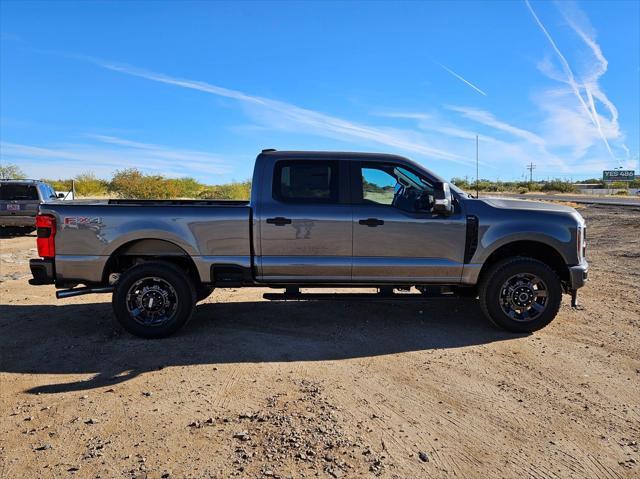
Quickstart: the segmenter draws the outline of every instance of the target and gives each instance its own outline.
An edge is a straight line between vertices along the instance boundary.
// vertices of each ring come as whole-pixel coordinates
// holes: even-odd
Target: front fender
[[[543,223],[534,225],[530,222],[510,221],[486,227],[479,238],[479,246],[475,259],[474,257],[472,263],[484,263],[490,255],[501,247],[519,241],[532,241],[542,243],[555,249],[567,264],[572,264],[575,255],[574,248],[575,242],[574,233],[563,224]]]

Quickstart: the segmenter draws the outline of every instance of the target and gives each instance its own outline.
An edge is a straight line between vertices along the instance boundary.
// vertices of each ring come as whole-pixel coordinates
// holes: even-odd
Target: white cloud
[[[112,63],[98,60],[91,60],[104,68],[158,82],[195,90],[239,101],[246,107],[249,114],[260,123],[274,129],[307,133],[341,140],[364,141],[393,147],[425,157],[465,164],[470,162],[463,156],[432,146],[414,132],[391,128],[377,127],[354,122],[304,108],[285,102],[257,96],[199,81],[178,78],[155,72],[140,69],[132,66]]]
[[[460,113],[463,117],[476,122],[525,140],[542,147],[545,145],[544,139],[534,133],[512,125],[500,120],[496,119],[492,113],[475,108],[463,106],[447,106],[447,109]]]
[[[540,171],[564,174],[574,171],[573,166],[569,165],[561,156],[549,152],[546,147],[546,140],[534,133],[499,120],[490,112],[470,107],[449,106],[445,109],[461,113],[462,120],[468,120],[480,128],[471,129],[472,125],[464,127],[437,113],[422,113],[393,111],[375,113],[381,116],[411,120],[416,122],[419,129],[431,133],[436,137],[454,138],[454,142],[448,142],[459,151],[466,150],[475,157],[475,139],[478,134],[480,142],[480,164],[491,169],[485,176],[496,177],[496,171],[504,170],[504,177],[519,176],[524,170],[526,164],[533,162],[537,164]],[[501,135],[502,139],[496,137]]]
[[[203,176],[221,175],[231,171],[227,160],[222,160],[219,156],[204,152],[170,147],[133,141],[111,136],[95,135],[85,135],[94,142],[37,146],[0,141],[0,157],[3,163],[15,163],[22,167],[29,176],[58,178],[66,175],[72,177],[83,171],[91,171],[102,177],[108,177],[117,169],[134,167],[146,172],[174,177],[198,175]]]

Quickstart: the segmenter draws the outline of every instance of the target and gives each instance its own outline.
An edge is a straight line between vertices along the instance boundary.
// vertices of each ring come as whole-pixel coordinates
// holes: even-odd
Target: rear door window
[[[9,184],[5,183],[0,185],[0,200],[10,201],[11,200],[39,200],[37,188],[35,185],[21,184]]]
[[[275,198],[282,201],[292,202],[329,203],[338,202],[338,162],[334,161],[306,160],[294,160],[290,161],[281,161],[276,164],[273,189]]]

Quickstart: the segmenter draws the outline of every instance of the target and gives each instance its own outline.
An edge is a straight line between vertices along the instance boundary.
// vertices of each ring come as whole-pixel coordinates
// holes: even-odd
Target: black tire
[[[215,288],[212,286],[201,284],[200,284],[196,286],[196,301],[198,302],[202,301],[208,297],[212,294]]]
[[[134,335],[144,338],[160,338],[169,336],[176,332],[188,322],[192,315],[196,300],[196,292],[191,278],[183,271],[172,264],[159,261],[154,261],[140,264],[129,269],[122,274],[114,290],[112,300],[113,311],[121,326],[127,331]]]
[[[558,275],[546,264],[536,259],[525,257],[513,257],[501,261],[491,266],[489,270],[484,274],[479,287],[479,298],[481,309],[488,319],[497,326],[512,332],[531,332],[541,329],[552,321],[558,313],[562,298],[562,286]]]

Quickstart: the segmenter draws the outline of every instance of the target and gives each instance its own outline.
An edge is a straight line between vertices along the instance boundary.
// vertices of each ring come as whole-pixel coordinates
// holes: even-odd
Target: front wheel
[[[174,333],[187,323],[192,314],[196,299],[196,295],[193,283],[186,273],[172,264],[163,262],[147,262],[133,267],[122,274],[115,288],[112,299],[113,310],[119,322],[125,330],[137,336],[145,338],[160,338],[168,336]]]
[[[552,321],[556,316],[560,306],[562,297],[562,286],[558,275],[547,264],[532,258],[516,257],[501,261],[492,266],[481,282],[479,292],[480,306],[486,316],[496,325],[510,331],[517,332],[531,332],[541,329]]]

